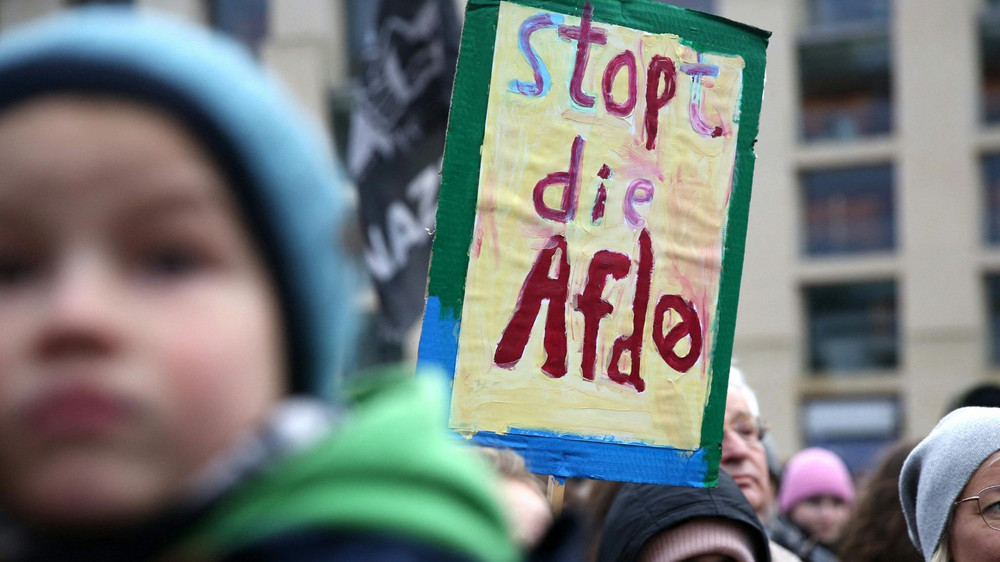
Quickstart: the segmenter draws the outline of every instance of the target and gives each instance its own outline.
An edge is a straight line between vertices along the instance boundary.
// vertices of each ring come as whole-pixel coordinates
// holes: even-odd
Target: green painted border
[[[657,33],[673,33],[697,51],[742,56],[745,64],[740,105],[740,122],[729,212],[725,229],[723,257],[712,360],[712,383],[704,411],[701,446],[707,455],[709,470],[705,477],[706,485],[715,485],[720,460],[725,401],[736,319],[755,156],[752,149],[758,133],[767,45],[769,32],[714,16],[679,8],[651,0],[589,0],[594,7],[593,21]],[[437,232],[448,232],[449,236],[435,236],[429,274],[428,295],[440,299],[441,314],[457,319],[461,317],[478,192],[482,144],[484,136],[500,0],[468,0],[447,136],[437,216]],[[514,0],[510,3],[577,16],[582,14],[583,0]]]
[[[484,137],[499,7],[499,0],[468,0],[447,132],[431,263],[429,272],[428,295],[439,297],[442,312],[460,320],[474,225],[481,163],[481,148]],[[447,237],[437,236],[441,231],[450,233]]]

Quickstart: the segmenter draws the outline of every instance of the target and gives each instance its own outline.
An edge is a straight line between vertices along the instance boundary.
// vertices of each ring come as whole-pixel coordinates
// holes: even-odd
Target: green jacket
[[[364,399],[330,435],[310,448],[280,460],[239,487],[213,508],[174,554],[183,559],[218,559],[271,537],[300,530],[372,533],[415,541],[476,560],[501,562],[519,559],[519,554],[509,538],[506,521],[494,494],[497,487],[486,465],[445,431],[443,393],[433,380],[411,379],[393,384]]]

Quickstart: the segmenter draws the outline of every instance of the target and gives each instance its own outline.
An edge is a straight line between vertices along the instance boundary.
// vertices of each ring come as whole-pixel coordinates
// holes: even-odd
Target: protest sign
[[[702,486],[715,484],[721,451],[722,423],[746,228],[768,33],[756,29],[649,0],[469,0],[449,124],[419,361],[445,370],[452,377],[451,428],[483,444],[515,448],[536,473]]]

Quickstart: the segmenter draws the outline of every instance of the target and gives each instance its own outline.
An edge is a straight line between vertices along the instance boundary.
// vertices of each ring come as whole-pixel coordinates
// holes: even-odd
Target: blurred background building
[[[1000,0],[679,0],[673,3],[772,30],[734,355],[757,391],[781,453],[786,457],[804,445],[822,445],[840,452],[854,469],[863,468],[880,447],[898,438],[921,436],[932,427],[952,397],[973,384],[1000,378]],[[171,12],[237,36],[291,86],[307,109],[329,127],[336,146],[343,152],[350,115],[352,63],[347,53],[363,44],[361,20],[373,17],[363,9],[348,9],[348,0],[133,0],[137,6]],[[85,2],[61,0],[0,0],[0,31],[71,5]]]

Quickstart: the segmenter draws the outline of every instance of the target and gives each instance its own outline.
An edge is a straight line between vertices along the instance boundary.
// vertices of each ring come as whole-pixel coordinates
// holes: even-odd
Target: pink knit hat
[[[699,555],[714,554],[721,554],[739,562],[754,562],[753,547],[748,536],[739,523],[730,520],[714,518],[694,518],[675,527],[658,533],[647,541],[639,555],[638,562],[675,562],[685,560]]]
[[[788,461],[783,474],[779,500],[779,508],[782,513],[787,515],[796,504],[812,496],[827,495],[839,498],[849,505],[854,505],[854,490],[850,475],[844,462],[835,454],[827,450],[818,448],[810,448],[799,452]]]

